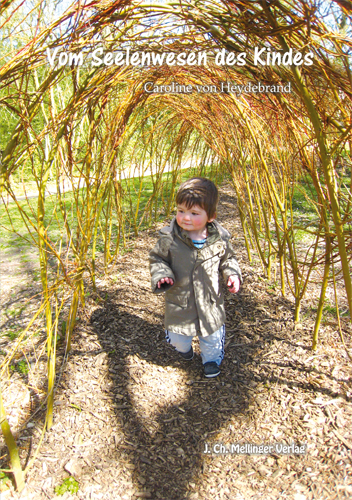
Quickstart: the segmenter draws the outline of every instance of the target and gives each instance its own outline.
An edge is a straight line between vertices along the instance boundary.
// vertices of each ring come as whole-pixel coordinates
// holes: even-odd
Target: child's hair
[[[184,204],[189,209],[196,205],[197,205],[206,211],[209,219],[216,216],[216,211],[218,200],[218,190],[214,183],[209,179],[198,177],[194,177],[182,183],[179,188],[176,197],[176,205]]]

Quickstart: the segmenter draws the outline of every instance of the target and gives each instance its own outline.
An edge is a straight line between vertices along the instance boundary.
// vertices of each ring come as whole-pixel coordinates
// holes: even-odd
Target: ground
[[[227,316],[226,327],[227,333],[225,357],[219,378],[204,380],[198,345],[195,341],[196,357],[190,362],[181,359],[163,339],[163,297],[151,294],[147,255],[157,238],[157,230],[142,233],[132,242],[131,251],[121,255],[105,277],[98,282],[98,294],[91,293],[80,312],[71,351],[58,380],[53,427],[45,435],[37,457],[27,476],[27,485],[22,494],[14,493],[13,485],[1,492],[1,500],[63,498],[130,500],[145,498],[171,500],[222,499],[289,499],[296,500],[352,498],[352,433],[351,366],[338,334],[334,318],[325,318],[317,351],[311,351],[313,317],[309,312],[309,300],[316,301],[314,288],[303,307],[301,324],[293,323],[293,300],[281,297],[279,288],[268,285],[257,262],[249,263],[231,189],[225,185],[222,189],[218,219],[233,235],[233,241],[243,273],[244,282],[239,294],[232,295],[225,291]],[[20,446],[23,463],[33,454],[42,429],[44,413],[39,411],[33,415],[45,388],[25,374],[16,371],[3,383],[5,404]],[[16,289],[16,279],[4,274],[5,303],[27,300]],[[57,496],[54,491],[71,473],[80,485],[77,493]],[[236,448],[235,444],[272,445],[271,453],[247,454]],[[351,329],[345,318],[342,323],[343,332],[350,347]],[[45,351],[36,356],[35,365],[45,370]],[[2,442],[0,467],[4,467],[8,458]],[[281,444],[295,445],[284,455]],[[2,318],[6,328],[11,327],[11,317]],[[58,360],[58,367],[62,366],[62,348]]]

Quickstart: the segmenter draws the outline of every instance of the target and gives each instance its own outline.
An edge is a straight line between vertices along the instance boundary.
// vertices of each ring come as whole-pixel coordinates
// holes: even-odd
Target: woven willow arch
[[[160,192],[164,167],[169,164],[176,180],[182,158],[192,155],[205,159],[208,155],[230,174],[236,192],[249,258],[251,243],[260,256],[265,271],[270,278],[273,260],[277,258],[280,264],[281,290],[284,295],[287,282],[295,299],[296,319],[312,273],[318,266],[322,267],[322,285],[313,342],[315,348],[326,290],[333,261],[340,269],[344,281],[349,309],[352,314],[351,255],[351,187],[340,188],[337,168],[343,159],[350,166],[351,115],[350,20],[352,5],[350,1],[223,1],[136,2],[128,0],[75,2],[58,18],[48,20],[41,2],[30,12],[16,2],[9,0],[0,4],[1,28],[4,32],[0,73],[0,103],[2,111],[11,117],[8,133],[2,140],[1,187],[16,201],[11,182],[12,176],[25,165],[30,168],[38,187],[37,214],[30,215],[18,205],[29,234],[39,249],[48,346],[48,401],[47,428],[51,427],[55,362],[55,337],[58,326],[57,290],[64,290],[65,300],[71,299],[65,338],[68,351],[79,302],[84,303],[83,275],[90,274],[95,284],[95,248],[99,221],[104,211],[104,203],[108,200],[104,225],[106,262],[113,257],[108,244],[111,240],[111,220],[113,209],[118,214],[119,240],[123,232],[121,177],[128,162],[158,162],[159,170],[154,182],[155,191],[148,201],[151,214]],[[50,67],[47,54],[91,52],[98,46],[109,52],[124,50],[159,53],[203,52],[208,55],[208,65],[98,66],[74,64]],[[69,224],[63,195],[58,188],[57,203],[62,215],[62,233],[66,235],[67,254],[72,256],[70,263],[63,256],[61,245],[52,240],[45,218],[45,188],[54,170],[59,187],[61,177],[72,179],[78,227]],[[318,214],[315,227],[306,224],[303,229],[314,237],[304,257],[298,256],[291,207],[295,187],[303,176],[309,178],[315,193],[309,201]],[[146,92],[146,82],[159,86],[174,83],[220,88],[222,82],[243,85],[259,82],[263,85],[289,85],[291,92],[259,93],[200,92],[164,94]],[[263,57],[273,53],[311,53],[313,65],[255,64],[255,49],[265,49]],[[221,51],[246,54],[246,65],[216,65],[215,56]],[[60,270],[54,280],[48,273],[48,258],[55,257]],[[12,459],[18,486],[23,484],[18,458],[13,454]],[[36,20],[26,36],[20,31],[33,13]],[[333,14],[341,21],[339,30],[330,28]],[[78,177],[86,188],[83,195],[74,181]],[[15,454],[15,446],[8,431],[8,446]],[[133,227],[138,230],[138,207]],[[172,188],[167,210],[172,206]],[[3,365],[4,370],[11,359],[9,355]],[[17,38],[21,46],[10,43]]]

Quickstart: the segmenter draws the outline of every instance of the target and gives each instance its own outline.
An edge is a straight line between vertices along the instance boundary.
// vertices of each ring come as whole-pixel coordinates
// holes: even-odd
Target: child
[[[198,334],[205,377],[217,377],[220,373],[219,367],[224,355],[225,327],[225,313],[221,287],[219,281],[219,271],[221,271],[231,293],[236,293],[239,289],[241,281],[241,272],[230,241],[230,234],[215,219],[218,200],[218,190],[213,182],[204,178],[192,178],[181,185],[176,196],[177,214],[169,226],[159,230],[160,238],[150,254],[151,285],[154,293],[165,293],[165,324],[167,341],[172,344],[185,360],[193,359],[192,338]]]

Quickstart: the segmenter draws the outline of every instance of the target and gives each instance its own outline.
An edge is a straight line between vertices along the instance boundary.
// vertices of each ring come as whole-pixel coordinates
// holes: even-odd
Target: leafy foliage
[[[71,476],[62,481],[61,485],[55,487],[55,494],[61,496],[68,492],[68,493],[73,494],[77,493],[79,489],[79,484],[75,478]]]

